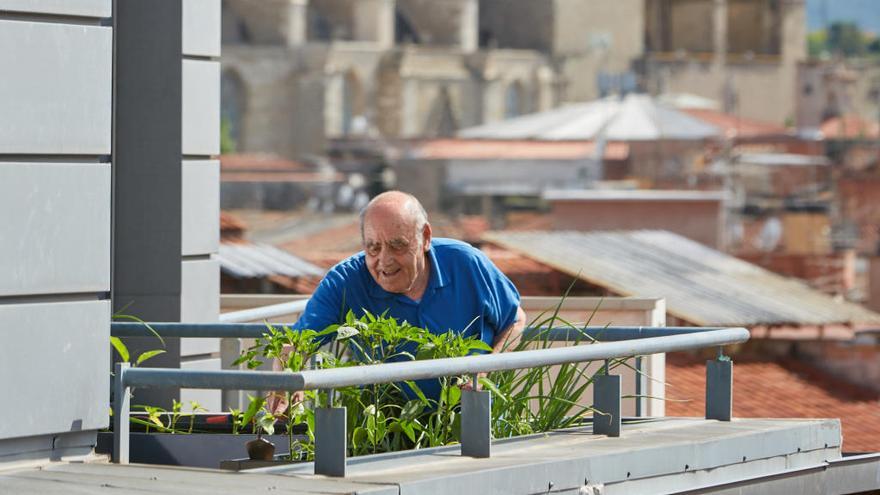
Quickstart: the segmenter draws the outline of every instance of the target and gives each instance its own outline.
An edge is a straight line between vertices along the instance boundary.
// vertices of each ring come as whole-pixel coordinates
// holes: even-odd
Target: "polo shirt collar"
[[[427,255],[430,268],[430,274],[429,281],[422,299],[427,295],[429,291],[433,291],[446,286],[449,284],[449,277],[442,272],[437,258],[435,249],[432,243]],[[406,297],[401,295],[387,292],[379,286],[368,272],[369,282],[369,292],[372,297],[385,298],[390,298],[396,296]]]

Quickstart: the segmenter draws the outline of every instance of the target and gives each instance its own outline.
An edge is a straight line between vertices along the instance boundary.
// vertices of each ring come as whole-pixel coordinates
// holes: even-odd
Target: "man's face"
[[[364,221],[364,249],[369,273],[384,291],[403,294],[415,299],[420,298],[427,276],[427,263],[425,254],[430,246],[430,228],[427,224],[422,231],[417,233],[415,222],[399,215],[386,215],[378,212],[374,214],[368,214]]]

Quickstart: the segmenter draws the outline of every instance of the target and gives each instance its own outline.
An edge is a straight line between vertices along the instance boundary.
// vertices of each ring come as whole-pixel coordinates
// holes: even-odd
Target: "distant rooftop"
[[[459,132],[459,137],[475,139],[531,140],[594,140],[602,138],[612,141],[702,140],[720,136],[720,129],[673,107],[660,104],[646,94],[630,94],[623,99],[611,97],[584,103],[569,104],[555,109],[521,116],[502,121],[465,129]]]
[[[599,189],[556,189],[544,191],[543,198],[550,201],[558,200],[621,201],[723,201],[726,197],[723,191],[668,190],[636,190],[614,189],[603,190]]]
[[[601,232],[553,231],[515,232],[507,231],[485,233],[485,241],[517,252],[618,295],[628,296],[665,297],[668,313],[692,324],[704,326],[803,325],[821,325],[837,323],[879,323],[880,315],[856,304],[837,300],[809,287],[805,283],[773,273],[673,233],[653,230]]]
[[[778,417],[795,418],[839,417],[843,424],[843,452],[880,452],[880,394],[832,377],[802,361],[794,359],[748,359],[735,357],[733,416],[740,418]],[[666,414],[672,416],[697,416],[704,413],[705,401],[705,358],[682,353],[668,353],[666,360],[666,375],[667,389]]]
[[[586,141],[570,141],[558,142],[523,140],[514,141],[504,140],[454,139],[435,139],[417,143],[410,150],[410,157],[424,159],[456,159],[479,160],[493,159],[516,160],[574,160],[593,157],[596,152],[595,143]],[[624,143],[607,143],[602,157],[606,160],[626,160],[629,155],[629,146]]]
[[[236,278],[260,278],[280,275],[288,277],[319,277],[324,275],[324,270],[317,266],[291,254],[268,245],[251,243],[245,241],[232,243],[224,242],[220,244],[218,258],[220,262],[222,272]]]
[[[692,116],[717,127],[723,131],[726,136],[742,138],[765,136],[785,136],[789,133],[785,127],[777,124],[750,119],[727,113],[717,110],[702,108],[682,108],[683,111]]]
[[[831,162],[827,157],[820,155],[810,155],[783,153],[742,153],[735,157],[736,162],[746,164],[766,166],[829,166]]]

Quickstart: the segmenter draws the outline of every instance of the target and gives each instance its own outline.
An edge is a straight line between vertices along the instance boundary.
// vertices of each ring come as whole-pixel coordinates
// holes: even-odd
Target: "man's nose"
[[[378,259],[381,266],[386,266],[393,262],[393,258],[387,249],[382,249],[379,254]]]

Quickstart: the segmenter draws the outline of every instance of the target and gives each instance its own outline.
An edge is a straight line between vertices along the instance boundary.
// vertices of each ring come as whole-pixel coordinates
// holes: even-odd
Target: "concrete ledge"
[[[873,456],[848,462],[840,453],[840,424],[838,420],[737,419],[729,423],[691,418],[663,418],[625,425],[619,439],[593,435],[588,427],[495,442],[491,459],[461,458],[458,446],[354,458],[349,462],[347,479],[338,479],[312,475],[312,463],[232,473],[218,471],[131,465],[56,464],[35,470],[0,473],[0,485],[23,492],[58,493],[104,493],[109,483],[123,494],[135,489],[158,493],[191,493],[198,489],[210,493],[277,490],[281,493],[372,493],[404,494],[569,493],[633,494],[650,493],[782,493],[773,489],[809,488],[803,493],[839,493],[841,478],[856,480],[858,488],[877,489],[880,482],[869,476],[875,473],[878,461]]]

